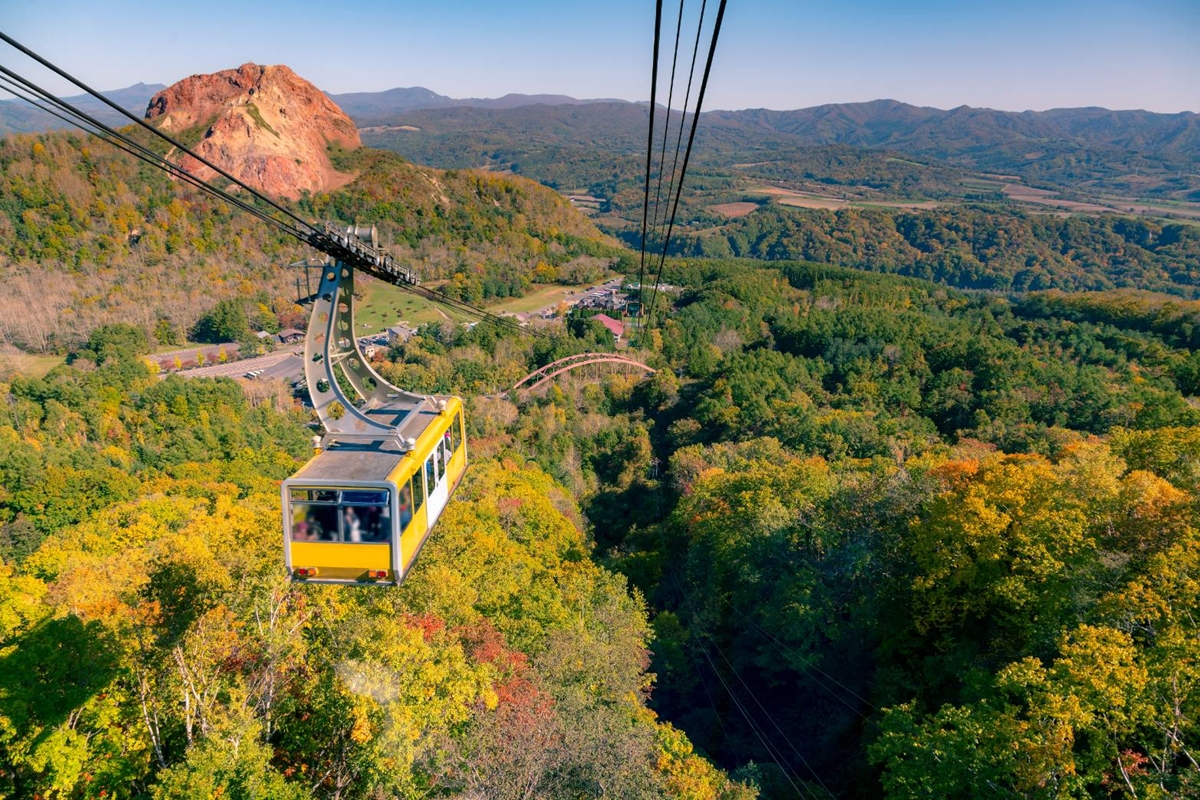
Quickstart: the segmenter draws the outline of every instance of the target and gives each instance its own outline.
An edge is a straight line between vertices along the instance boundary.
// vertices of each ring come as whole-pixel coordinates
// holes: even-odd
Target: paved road
[[[293,356],[293,350],[290,348],[271,353],[263,356],[188,370],[177,373],[185,377],[240,377],[251,371],[270,368]]]

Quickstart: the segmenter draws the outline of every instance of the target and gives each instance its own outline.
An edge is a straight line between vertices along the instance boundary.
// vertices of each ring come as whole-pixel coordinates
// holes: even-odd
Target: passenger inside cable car
[[[293,490],[292,515],[292,540],[307,542],[383,542],[388,540],[391,528],[387,491],[347,491],[339,492],[320,490]]]
[[[337,531],[338,527],[336,507],[331,505],[319,505],[304,503],[293,503],[292,508],[293,527],[292,532],[293,539],[300,541],[338,541]]]

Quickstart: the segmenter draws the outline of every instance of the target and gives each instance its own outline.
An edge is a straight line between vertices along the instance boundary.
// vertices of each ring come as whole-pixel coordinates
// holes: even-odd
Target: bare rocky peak
[[[355,124],[322,92],[284,65],[264,66],[248,63],[236,69],[189,77],[152,96],[145,117],[156,122],[165,131],[194,142],[196,133],[201,137],[193,149],[200,155],[256,189],[272,195],[296,199],[306,190],[313,193],[335,189],[353,177],[334,170],[326,149],[332,141],[350,149],[362,146]],[[188,172],[207,181],[215,172],[189,156],[174,159]]]

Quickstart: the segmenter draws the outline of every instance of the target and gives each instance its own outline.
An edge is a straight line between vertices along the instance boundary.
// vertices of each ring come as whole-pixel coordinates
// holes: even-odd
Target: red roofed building
[[[624,332],[625,324],[605,314],[599,314],[592,318],[604,325],[614,336],[617,341],[621,340]]]

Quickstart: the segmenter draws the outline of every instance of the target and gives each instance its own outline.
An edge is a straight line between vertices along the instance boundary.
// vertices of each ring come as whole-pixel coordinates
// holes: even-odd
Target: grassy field
[[[553,285],[537,285],[527,294],[523,297],[511,299],[491,306],[488,310],[498,313],[506,312],[517,313],[524,313],[538,310],[547,306],[552,305],[566,298],[571,294],[590,288],[595,284],[584,284],[575,286]],[[603,280],[607,280],[613,276],[606,275]]]
[[[0,377],[19,373],[26,376],[39,378],[44,376],[55,367],[65,362],[65,356],[55,355],[36,355],[20,353],[0,354]],[[163,345],[152,349],[151,354],[156,354],[206,346],[189,341],[179,345]]]
[[[37,378],[43,377],[52,369],[65,361],[65,357],[53,355],[32,355],[21,353],[12,353],[10,354],[0,354],[0,377],[5,377],[17,374]]]
[[[771,186],[749,189],[750,194],[770,196],[773,201],[783,205],[795,207],[817,209],[864,208],[931,209],[938,207],[939,203],[932,201],[919,202],[899,200],[850,200],[817,193],[800,191]],[[711,209],[719,211],[722,207],[715,206]],[[732,206],[741,204],[726,204]]]
[[[473,321],[474,318],[444,306],[433,304],[389,284],[374,280],[361,285],[363,297],[356,305],[355,313],[358,336],[378,332],[402,322],[412,327],[449,318],[456,322]],[[590,288],[594,283],[575,286],[551,285],[535,285],[527,295],[486,306],[486,310],[492,313],[527,313],[552,305],[574,293]],[[614,276],[606,275],[605,280]]]
[[[750,202],[732,202],[709,206],[708,209],[727,218],[736,218],[748,215],[759,208],[759,204]]]
[[[376,333],[402,322],[414,328],[427,323],[439,322],[448,318],[457,322],[468,321],[468,317],[458,312],[417,297],[395,286],[377,280],[361,283],[362,299],[357,302],[355,307],[356,335]]]

